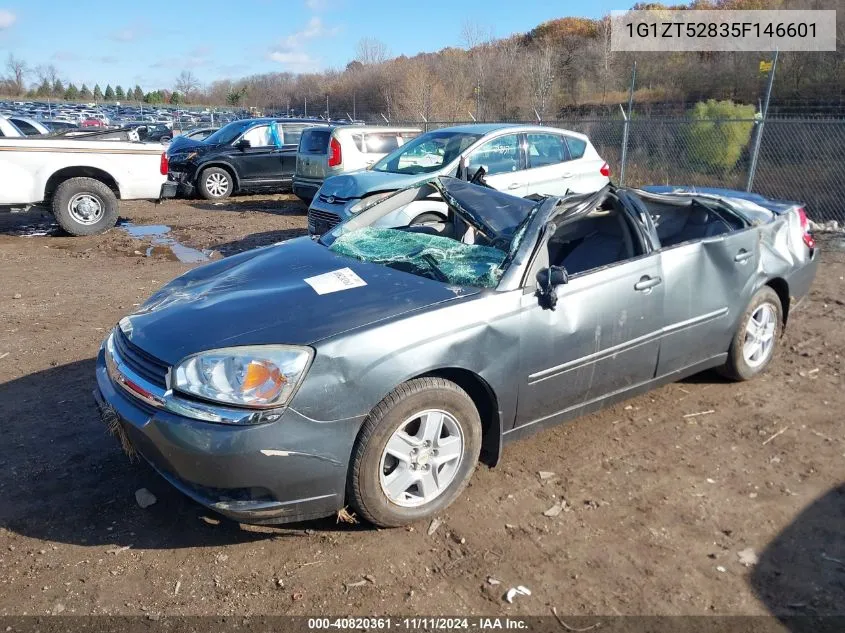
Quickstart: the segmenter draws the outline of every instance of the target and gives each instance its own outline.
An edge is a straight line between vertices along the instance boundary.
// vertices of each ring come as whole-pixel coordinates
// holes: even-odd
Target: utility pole
[[[326,97],[326,119],[330,121],[330,117],[329,100],[329,95],[327,92]]]
[[[768,80],[766,95],[761,117],[756,134],[751,163],[746,188],[749,193],[752,189],[757,167],[759,154],[764,126],[767,116],[779,52],[777,49],[774,54]]]
[[[473,117],[473,120],[476,121],[480,115],[480,81],[478,78],[477,80],[475,89],[476,103],[475,117]]]
[[[304,99],[304,117],[307,118],[307,96],[305,96]]]
[[[636,79],[636,61],[633,62],[631,82],[629,94],[627,117],[623,111],[623,116],[625,117],[623,133],[623,140],[621,156],[620,179],[620,185],[624,185],[625,181],[625,172],[627,153],[630,121],[632,113],[633,101]]]
[[[356,95],[354,91],[352,96],[353,100],[353,110],[352,117],[353,121],[356,120]]]

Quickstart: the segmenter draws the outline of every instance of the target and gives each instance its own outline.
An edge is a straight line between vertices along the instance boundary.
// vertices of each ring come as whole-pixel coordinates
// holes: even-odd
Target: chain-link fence
[[[549,120],[543,124],[584,133],[589,137],[599,153],[611,166],[613,181],[630,186],[653,184],[708,186],[744,190],[748,187],[755,151],[757,159],[750,190],[774,198],[804,202],[811,218],[817,221],[835,220],[845,224],[845,120],[794,119],[704,120],[684,118],[633,118],[629,124],[623,183],[620,179],[623,173],[622,157],[626,121],[621,118]],[[461,124],[454,122],[416,122],[412,124],[428,130]]]

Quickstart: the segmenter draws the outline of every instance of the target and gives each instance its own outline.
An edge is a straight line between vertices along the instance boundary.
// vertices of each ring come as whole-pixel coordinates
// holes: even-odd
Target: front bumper
[[[172,165],[168,177],[168,183],[173,183],[176,188],[176,197],[185,198],[190,198],[194,196],[195,192],[195,187],[193,183],[193,178],[191,172],[172,169]]]
[[[308,210],[308,233],[313,237],[318,237],[327,232],[333,229],[336,225],[354,215],[349,209],[360,200],[359,199],[330,203],[324,200],[319,195],[312,200]]]
[[[100,349],[96,367],[97,389],[93,393],[105,420],[119,424],[134,449],[167,481],[200,504],[236,521],[248,523],[282,523],[312,519],[332,515],[343,505],[348,462],[360,420],[322,422],[306,418],[289,407],[276,422],[241,426],[204,422],[158,409],[134,397],[113,382],[108,372],[104,349]]]

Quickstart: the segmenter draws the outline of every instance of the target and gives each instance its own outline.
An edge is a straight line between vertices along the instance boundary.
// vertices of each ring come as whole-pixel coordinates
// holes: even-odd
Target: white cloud
[[[320,17],[314,15],[308,23],[305,28],[285,37],[282,41],[285,47],[291,49],[296,49],[304,45],[308,40],[320,37],[330,37],[336,35],[339,31],[339,27],[332,27],[328,28],[324,26]]]
[[[268,53],[267,58],[284,66],[289,70],[301,72],[313,71],[319,69],[320,64],[318,59],[313,57],[307,53],[302,51],[287,51],[273,50]]]
[[[15,14],[8,10],[0,9],[0,30],[4,30],[9,28],[16,22],[17,18]]]
[[[328,4],[327,0],[305,0],[305,7],[314,12],[322,11],[326,9]]]
[[[317,70],[320,66],[320,60],[307,52],[305,48],[309,41],[318,38],[325,38],[334,36],[340,31],[340,27],[326,27],[319,16],[313,16],[304,28],[285,37],[276,45],[270,48],[266,58],[282,65],[289,70],[303,72]]]

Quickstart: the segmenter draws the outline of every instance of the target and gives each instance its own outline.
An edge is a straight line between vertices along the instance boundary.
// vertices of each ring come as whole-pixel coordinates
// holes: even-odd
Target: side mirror
[[[557,303],[556,287],[568,283],[569,279],[568,273],[564,267],[556,266],[552,266],[537,272],[536,277],[538,287],[537,294],[542,304],[550,309],[554,310]]]
[[[484,184],[484,178],[488,171],[487,165],[481,165],[477,167],[469,180],[470,183],[475,184]]]
[[[242,151],[251,148],[251,142],[247,139],[241,139],[236,145],[236,147]]]

